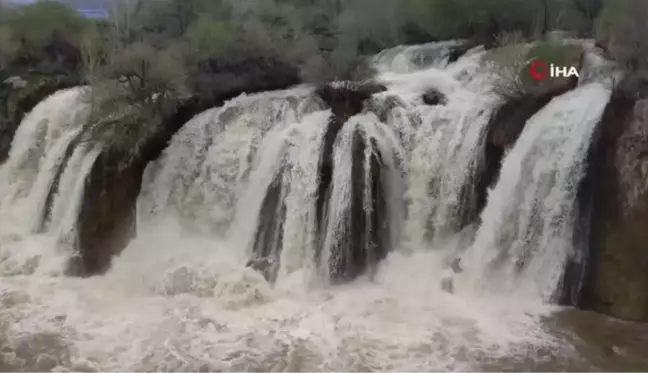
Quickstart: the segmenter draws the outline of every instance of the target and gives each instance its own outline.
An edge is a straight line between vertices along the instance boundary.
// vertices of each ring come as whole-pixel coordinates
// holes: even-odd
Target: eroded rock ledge
[[[196,82],[196,89],[199,94],[181,104],[177,111],[166,119],[159,132],[145,143],[139,153],[133,158],[131,154],[103,152],[96,161],[86,182],[85,194],[78,220],[78,246],[80,255],[72,260],[68,267],[68,274],[78,276],[88,276],[104,273],[110,266],[111,258],[122,251],[134,236],[136,227],[136,203],[141,187],[143,173],[148,163],[158,158],[167,147],[174,134],[178,131],[194,116],[210,108],[220,106],[226,101],[243,93],[253,93],[287,88],[300,83],[298,72],[290,67],[276,63],[272,63],[249,60],[227,66],[218,66],[219,76],[228,77],[237,76],[236,82],[224,87],[215,82]]]
[[[648,321],[648,84],[648,76],[633,76],[620,83],[606,108],[597,132],[593,139],[589,154],[587,183],[583,192],[583,199],[589,196],[591,203],[591,219],[585,222],[589,227],[586,238],[589,245],[589,257],[587,261],[587,271],[580,306],[623,319],[635,321]]]

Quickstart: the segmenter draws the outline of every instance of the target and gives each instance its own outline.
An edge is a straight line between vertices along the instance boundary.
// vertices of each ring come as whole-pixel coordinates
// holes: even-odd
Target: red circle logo
[[[546,80],[549,76],[549,65],[547,62],[540,60],[536,60],[530,64],[529,71],[530,75],[533,79],[537,81],[541,81]]]

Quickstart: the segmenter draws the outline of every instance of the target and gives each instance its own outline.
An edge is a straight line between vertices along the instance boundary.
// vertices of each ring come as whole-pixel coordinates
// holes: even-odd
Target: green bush
[[[484,59],[491,65],[493,73],[493,92],[506,101],[520,98],[526,95],[543,93],[556,87],[566,85],[569,78],[556,78],[543,81],[537,81],[532,78],[529,71],[530,64],[538,60],[559,66],[574,66],[579,67],[582,51],[580,45],[558,42],[542,41],[529,44],[516,42],[512,44],[502,46],[490,52]]]

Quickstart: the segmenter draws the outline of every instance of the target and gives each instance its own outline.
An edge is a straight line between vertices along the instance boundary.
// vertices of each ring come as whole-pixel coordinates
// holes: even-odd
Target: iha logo
[[[559,66],[552,64],[550,64],[543,60],[535,60],[530,64],[529,68],[529,72],[532,79],[536,81],[544,81],[549,78],[570,77],[574,76],[578,78],[579,77],[579,73],[577,68],[573,66]]]

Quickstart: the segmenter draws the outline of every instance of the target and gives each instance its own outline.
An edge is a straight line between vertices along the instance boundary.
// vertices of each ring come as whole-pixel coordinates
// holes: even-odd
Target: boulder
[[[427,105],[434,106],[439,105],[443,105],[447,104],[447,98],[444,94],[439,91],[435,89],[431,89],[424,93],[422,97],[423,102]]]
[[[374,94],[386,91],[387,89],[384,85],[372,83],[346,82],[333,82],[319,87],[315,90],[315,94],[319,97],[330,107],[335,118],[342,122],[346,122],[350,117],[359,113],[363,110],[365,102],[368,99]]]

